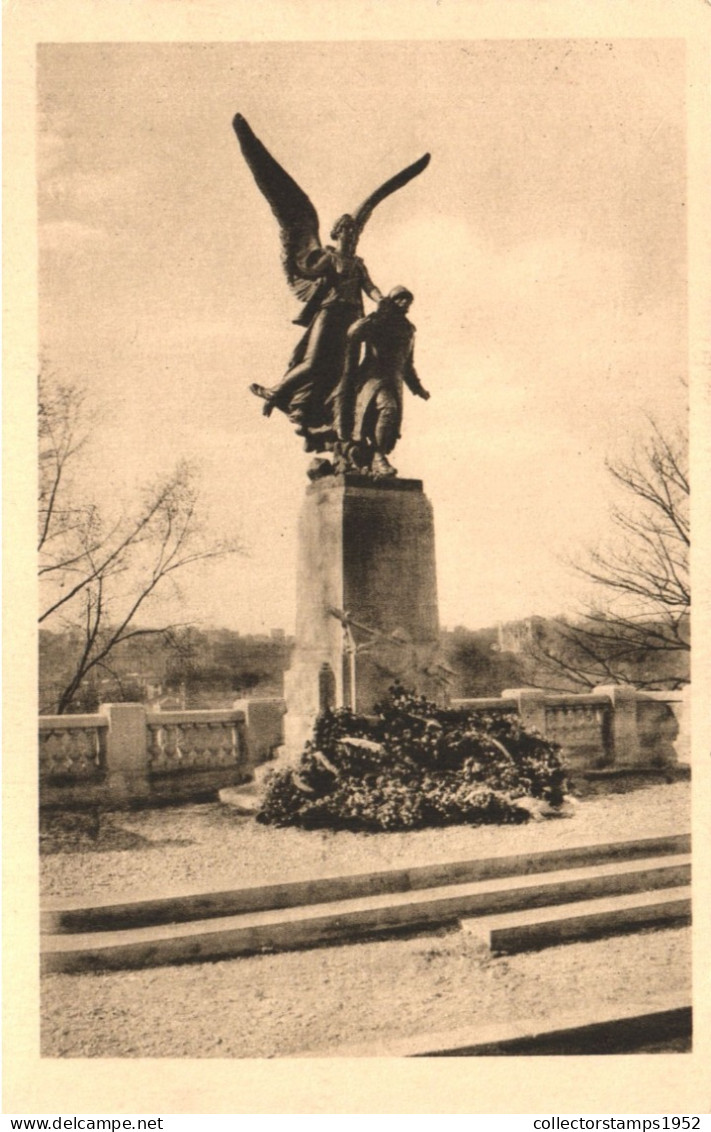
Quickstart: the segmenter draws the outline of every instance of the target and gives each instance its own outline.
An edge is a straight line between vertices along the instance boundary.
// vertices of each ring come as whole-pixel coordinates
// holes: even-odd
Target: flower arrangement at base
[[[545,811],[554,812],[563,805],[566,787],[565,772],[557,745],[520,725],[516,716],[440,707],[395,685],[374,716],[359,716],[346,709],[324,712],[315,723],[313,735],[296,764],[274,771],[268,778],[257,820],[263,823],[314,829],[372,831],[399,831],[459,824],[523,823]]]

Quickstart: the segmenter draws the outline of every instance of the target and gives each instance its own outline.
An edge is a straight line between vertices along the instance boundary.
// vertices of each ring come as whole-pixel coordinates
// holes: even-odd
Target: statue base
[[[296,642],[291,667],[285,678],[285,746],[290,752],[301,748],[310,734],[316,715],[326,707],[344,706],[368,715],[396,681],[435,700],[445,699],[444,672],[438,665],[439,632],[432,509],[419,480],[388,479],[374,480],[347,475],[321,478],[308,487],[300,518]]]

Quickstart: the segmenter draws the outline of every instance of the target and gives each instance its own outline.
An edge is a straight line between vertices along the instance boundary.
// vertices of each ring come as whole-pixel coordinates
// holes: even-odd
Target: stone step
[[[523,910],[505,915],[461,919],[462,928],[488,946],[492,952],[508,954],[541,948],[566,942],[643,928],[689,924],[691,919],[691,888],[688,885],[595,899],[561,906]]]
[[[236,786],[225,787],[218,791],[218,797],[221,802],[234,810],[237,814],[254,816],[259,810],[261,806],[265,785],[265,781],[269,774],[290,765],[288,759],[281,757],[258,765],[253,769],[252,781]]]
[[[382,871],[244,886],[236,889],[196,893],[190,890],[174,891],[157,898],[118,900],[87,906],[85,901],[44,900],[41,915],[41,931],[48,933],[114,930],[234,915],[243,912],[301,906],[397,892],[417,891],[446,885],[525,875],[533,875],[589,865],[690,853],[690,838],[687,834],[599,844],[595,843],[535,853],[479,859],[454,860],[428,865],[397,868]]]
[[[261,808],[262,792],[258,783],[252,782],[239,786],[225,787],[218,792],[219,800],[224,804],[230,806],[237,814],[254,816]]]
[[[138,967],[194,960],[209,960],[268,950],[289,949],[383,932],[450,924],[468,915],[485,915],[588,899],[597,896],[679,886],[689,882],[690,857],[683,855],[645,859],[637,862],[626,861],[536,875],[455,884],[409,892],[392,893],[292,908],[250,912],[214,919],[113,931],[43,936],[41,961],[43,971],[75,971],[88,969]]]
[[[692,1029],[692,1008],[687,998],[674,994],[652,1003],[646,1002],[597,1006],[592,1004],[574,1013],[557,1015],[555,1020],[538,1018],[512,1022],[485,1024],[391,1040],[372,1041],[367,1044],[314,1049],[291,1055],[297,1058],[349,1057],[398,1058],[520,1055],[581,1055],[663,1051],[668,1042],[681,1041],[690,1044]]]

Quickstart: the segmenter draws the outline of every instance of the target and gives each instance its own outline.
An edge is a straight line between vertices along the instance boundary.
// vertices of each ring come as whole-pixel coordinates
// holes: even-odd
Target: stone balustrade
[[[680,691],[642,692],[625,685],[601,686],[586,694],[550,693],[530,688],[505,690],[499,699],[456,699],[451,705],[485,713],[516,713],[526,727],[532,728],[560,745],[563,758],[573,772],[617,772],[659,769],[689,762],[689,686]]]
[[[106,766],[106,742],[109,719],[100,715],[59,715],[41,717],[39,729],[39,766],[40,782],[49,781],[61,782],[70,781],[95,783],[103,779]]]
[[[83,805],[106,806],[167,801],[214,796],[215,790],[250,779],[255,766],[269,758],[283,740],[284,701],[278,699],[237,701],[232,710],[149,712],[140,703],[105,704],[97,715],[72,715],[39,717],[40,801],[44,806]]]
[[[270,758],[283,741],[284,700],[274,699],[236,701],[232,710],[149,712],[140,704],[105,704],[98,715],[40,716],[39,729],[40,798],[43,805],[118,805],[213,797],[217,789],[251,779],[255,767]],[[508,689],[498,697],[453,700],[451,705],[490,715],[517,715],[525,726],[535,729],[561,746],[563,758],[573,774],[636,773],[675,767],[689,762],[689,690],[642,693],[626,685],[601,686],[588,694],[548,693],[535,689]]]
[[[213,711],[187,712],[178,712],[150,714],[146,717],[148,767],[149,774],[175,774],[187,769],[194,770],[222,767],[239,766],[244,760],[244,714]]]

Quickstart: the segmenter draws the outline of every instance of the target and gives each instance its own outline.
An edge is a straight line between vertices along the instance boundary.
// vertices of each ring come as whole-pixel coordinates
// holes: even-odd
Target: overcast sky
[[[199,460],[215,525],[239,535],[249,552],[188,585],[181,615],[250,632],[294,626],[296,525],[309,460],[281,413],[266,421],[247,385],[278,381],[301,330],[290,324],[298,309],[281,273],[276,225],[241,156],[230,122],[237,110],[314,200],[324,241],[336,216],[355,207],[386,178],[429,150],[433,158],[425,174],[377,208],[358,246],[374,280],[384,292],[400,282],[415,292],[416,366],[432,397],[428,403],[406,396],[404,435],[392,459],[402,475],[422,478],[435,513],[441,622],[471,626],[574,609],[578,584],[557,561],[603,533],[609,494],[604,459],[626,454],[650,412],[666,425],[684,416],[681,378],[686,374],[686,253],[683,41],[481,40],[473,42],[47,45],[39,49],[40,334],[47,364],[62,380],[87,382],[101,411],[90,456],[95,494],[113,505],[183,456]]]

